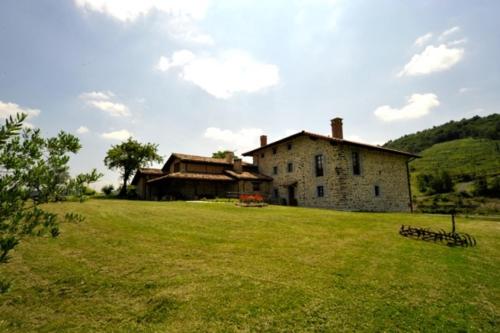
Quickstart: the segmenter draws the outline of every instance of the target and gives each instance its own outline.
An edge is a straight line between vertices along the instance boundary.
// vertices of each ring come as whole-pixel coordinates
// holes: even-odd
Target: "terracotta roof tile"
[[[267,176],[257,173],[245,171],[238,173],[232,170],[225,170],[225,174],[226,173],[232,177],[243,180],[260,180],[271,181],[272,179],[271,177]]]

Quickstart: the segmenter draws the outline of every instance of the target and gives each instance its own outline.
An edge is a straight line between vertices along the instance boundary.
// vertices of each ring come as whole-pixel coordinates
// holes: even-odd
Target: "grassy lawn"
[[[264,208],[239,208],[226,203],[142,202],[105,200],[92,200],[83,204],[71,203],[51,205],[50,209],[62,213],[69,210],[82,213],[88,219],[78,224],[63,224],[60,237],[56,239],[27,239],[13,253],[10,263],[0,266],[0,275],[11,277],[13,285],[9,293],[0,295],[0,332],[25,332],[108,331],[119,332],[284,331],[498,331],[500,324],[500,221],[457,218],[458,231],[472,233],[480,243],[474,249],[455,248],[403,238],[397,234],[401,223],[450,230],[449,217],[421,215],[354,213],[272,206]]]

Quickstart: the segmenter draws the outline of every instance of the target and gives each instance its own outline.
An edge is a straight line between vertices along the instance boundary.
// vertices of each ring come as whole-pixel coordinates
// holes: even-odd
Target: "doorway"
[[[295,185],[291,185],[289,186],[288,187],[288,204],[291,206],[297,206],[298,204],[297,200],[295,196]]]

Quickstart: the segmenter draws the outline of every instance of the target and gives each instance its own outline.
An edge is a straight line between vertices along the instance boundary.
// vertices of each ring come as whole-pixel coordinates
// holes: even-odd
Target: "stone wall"
[[[254,153],[254,161],[259,167],[259,172],[274,178],[273,182],[267,194],[271,200],[280,201],[284,199],[288,202],[288,186],[295,184],[295,197],[299,206],[325,207],[343,210],[376,211],[409,211],[409,205],[410,201],[406,168],[406,156],[344,144],[333,145],[329,141],[307,136],[299,136],[288,142]],[[360,157],[361,167],[360,175],[353,175],[352,156],[352,151],[357,151]],[[317,178],[315,171],[315,155],[323,155],[324,175]],[[318,198],[317,191],[317,186],[323,186],[324,196]],[[287,164],[292,162],[293,170],[288,173]],[[274,189],[278,190],[279,198],[274,198]],[[379,195],[375,196],[375,186],[379,187]],[[274,175],[273,170],[276,165],[278,173]],[[276,153],[272,154],[275,147]],[[291,149],[288,148],[291,143]]]

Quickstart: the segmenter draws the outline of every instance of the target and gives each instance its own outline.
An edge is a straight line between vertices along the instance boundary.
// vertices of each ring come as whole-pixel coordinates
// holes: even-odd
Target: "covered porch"
[[[150,200],[195,200],[205,198],[226,197],[228,193],[238,191],[238,183],[232,178],[222,174],[218,175],[210,174],[178,173],[173,173],[148,181],[147,187],[149,188]]]

